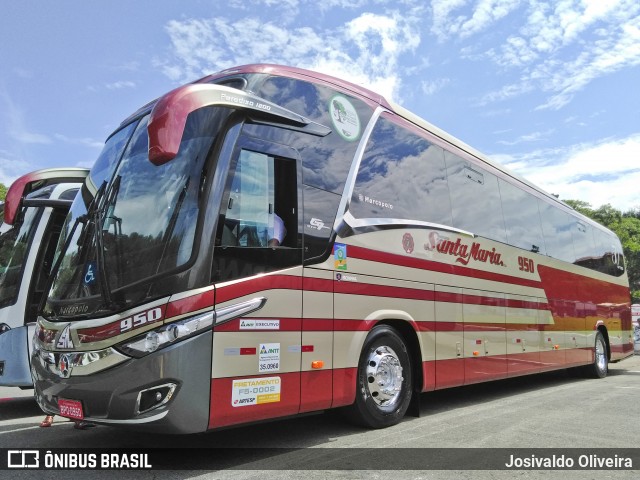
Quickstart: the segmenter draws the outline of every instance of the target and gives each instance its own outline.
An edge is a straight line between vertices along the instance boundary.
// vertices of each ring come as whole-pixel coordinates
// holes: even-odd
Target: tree
[[[0,201],[4,201],[6,196],[7,191],[7,187],[2,183],[0,183]]]

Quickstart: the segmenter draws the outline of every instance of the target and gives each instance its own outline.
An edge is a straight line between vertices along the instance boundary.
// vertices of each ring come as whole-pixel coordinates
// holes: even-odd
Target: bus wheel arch
[[[416,355],[414,342],[417,343],[417,338],[413,341],[405,336],[408,331],[412,331],[411,327],[403,322],[380,322],[371,329],[366,338],[359,357],[356,380],[356,397],[354,403],[343,411],[350,420],[359,425],[371,428],[382,428],[394,425],[400,422],[407,412],[413,396],[416,395],[414,377],[421,378],[420,374],[416,371],[414,359]]]

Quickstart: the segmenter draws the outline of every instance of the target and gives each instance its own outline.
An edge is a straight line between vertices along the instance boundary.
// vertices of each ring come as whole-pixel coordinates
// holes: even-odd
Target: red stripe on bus
[[[263,291],[280,289],[291,290],[302,290],[302,277],[291,275],[268,275],[264,276],[256,277],[243,281],[228,285],[216,287],[216,303],[218,304],[248,295]]]
[[[208,307],[213,307],[214,303],[214,290],[212,289],[201,293],[193,295],[189,297],[171,301],[168,304],[166,310],[166,318],[170,318],[176,316],[185,314],[207,308]]]
[[[335,282],[334,289],[335,293],[356,295],[360,295],[380,297],[387,297],[429,301],[433,301],[435,297],[433,290],[426,290],[400,287],[396,287],[385,285],[377,285],[365,283],[341,282]]]
[[[309,277],[303,277],[303,286],[305,291],[311,291],[332,293],[334,281],[331,279],[324,279]]]
[[[426,321],[417,320],[411,324],[420,332],[465,332],[526,331],[544,331],[559,325],[538,324],[533,320],[529,323],[489,322],[478,323],[471,320],[464,322]],[[320,332],[330,332],[335,331],[348,332],[369,331],[380,320],[343,319],[294,318],[279,318],[280,326],[279,331],[296,332],[300,331],[309,332],[315,331]],[[271,329],[254,329],[240,330],[239,325],[241,320],[251,320],[251,318],[243,318],[233,320],[215,327],[216,332],[254,332],[275,331]],[[276,318],[266,317],[260,317],[265,320],[273,320]]]
[[[630,300],[628,287],[589,277],[542,265],[538,265],[538,273],[542,279],[548,299],[563,299],[591,303],[591,304],[623,307],[623,311],[630,310]]]
[[[314,318],[304,318],[302,321],[304,331],[328,331],[330,332],[334,330],[334,319]]]
[[[243,317],[229,321],[220,325],[216,325],[214,329],[218,332],[262,332],[285,331],[301,331],[303,319],[299,318],[262,317]],[[279,324],[279,329],[272,328],[258,329],[250,328],[252,329],[240,329],[240,322],[243,320],[257,320],[255,319],[266,320],[278,320]]]
[[[391,253],[372,250],[367,248],[348,245],[348,257],[406,267],[442,273],[493,281],[515,285],[540,288],[542,283],[539,280],[527,279],[505,274],[495,273],[462,266],[450,265],[440,262],[429,260],[414,258]]]

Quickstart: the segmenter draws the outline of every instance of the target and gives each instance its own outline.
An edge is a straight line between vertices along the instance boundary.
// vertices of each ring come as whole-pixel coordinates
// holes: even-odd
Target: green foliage
[[[605,226],[618,235],[622,244],[626,262],[627,273],[629,278],[632,299],[634,303],[640,302],[640,208],[633,209],[624,213],[608,204],[606,204],[594,210],[589,203],[577,200],[565,200],[563,201],[579,212]]]
[[[6,196],[7,191],[7,187],[2,183],[0,183],[0,201],[4,201]]]

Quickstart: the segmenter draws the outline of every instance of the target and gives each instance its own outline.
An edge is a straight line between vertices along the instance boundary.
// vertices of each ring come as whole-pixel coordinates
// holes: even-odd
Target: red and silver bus
[[[19,178],[12,184],[7,192],[2,224],[0,228],[0,386],[32,387],[32,380],[30,370],[31,339],[34,333],[38,309],[45,293],[45,288],[63,223],[75,196],[88,173],[88,169],[74,168],[52,168],[29,173]]]
[[[270,65],[249,65],[226,70],[175,90],[135,112],[111,135],[71,208],[63,230],[68,241],[59,248],[48,296],[39,317],[32,362],[37,401],[46,412],[103,424],[178,433],[195,432],[343,406],[354,421],[375,428],[397,424],[425,391],[577,366],[600,378],[607,374],[608,364],[633,354],[629,290],[621,244],[614,234],[446,133],[371,91],[335,78],[295,68]]]

